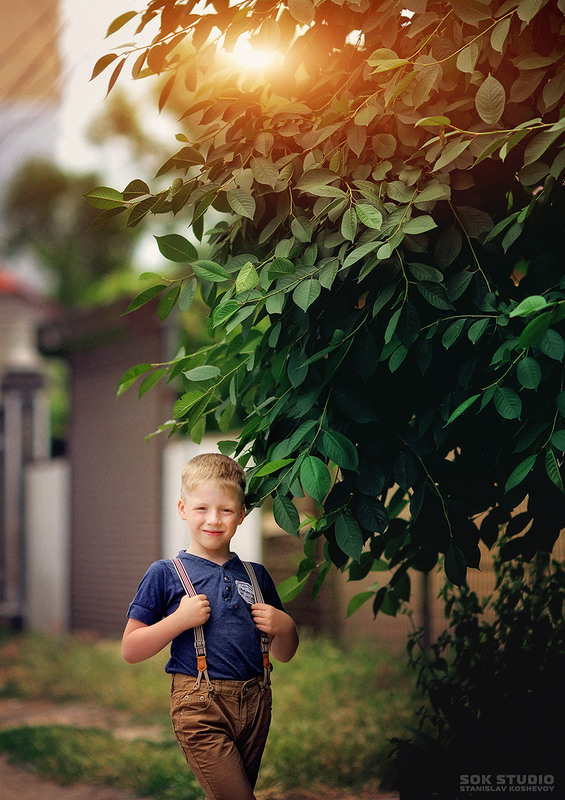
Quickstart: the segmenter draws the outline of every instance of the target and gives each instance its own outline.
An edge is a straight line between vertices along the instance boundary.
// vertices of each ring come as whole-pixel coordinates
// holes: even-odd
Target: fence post
[[[22,628],[25,606],[24,467],[33,460],[47,454],[40,394],[44,384],[43,377],[37,371],[13,370],[4,375],[1,386],[3,414],[3,445],[2,484],[0,491],[2,513],[0,561],[0,618],[14,627]]]

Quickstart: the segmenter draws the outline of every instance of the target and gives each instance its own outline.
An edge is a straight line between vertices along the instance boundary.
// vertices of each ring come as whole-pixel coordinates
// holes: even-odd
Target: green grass
[[[70,637],[55,640],[36,635],[6,636],[0,644],[0,695],[29,699],[82,702],[130,712],[133,724],[163,725],[163,742],[121,741],[107,731],[60,726],[23,727],[0,732],[0,750],[32,770],[62,783],[97,782],[123,788],[157,800],[198,800],[202,795],[174,739],[168,716],[168,678],[163,671],[166,653],[140,665],[129,666],[120,658],[118,642]],[[375,645],[356,646],[348,650],[325,639],[304,638],[295,658],[289,664],[276,664],[273,674],[274,715],[257,791],[280,793],[294,789],[328,787],[356,790],[380,781],[390,773],[391,738],[404,735],[408,725],[414,724],[418,699],[402,656],[378,649]]]

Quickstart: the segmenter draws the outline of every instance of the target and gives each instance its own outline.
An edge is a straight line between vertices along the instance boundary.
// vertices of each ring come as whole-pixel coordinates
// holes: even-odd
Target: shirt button
[[[224,576],[224,581],[228,582],[230,580],[228,576]]]

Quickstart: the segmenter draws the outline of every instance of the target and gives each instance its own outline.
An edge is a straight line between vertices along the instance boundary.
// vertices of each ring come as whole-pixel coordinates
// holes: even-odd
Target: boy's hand
[[[257,628],[269,636],[272,654],[278,661],[287,662],[294,656],[299,642],[297,630],[293,620],[287,613],[270,605],[262,603],[251,604],[252,617]]]
[[[254,622],[258,629],[272,637],[283,635],[294,629],[294,624],[291,618],[284,612],[270,605],[263,603],[255,603],[251,605],[251,611]]]
[[[210,604],[206,595],[200,594],[192,597],[184,595],[178,608],[175,613],[183,627],[181,628],[184,630],[197,627],[206,623],[210,616]]]

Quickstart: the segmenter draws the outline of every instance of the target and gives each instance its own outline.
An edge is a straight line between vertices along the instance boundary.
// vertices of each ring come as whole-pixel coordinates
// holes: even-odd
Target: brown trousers
[[[206,794],[206,800],[255,800],[254,789],[270,725],[272,704],[271,688],[258,678],[247,681],[213,680],[213,691],[209,692],[205,681],[195,690],[196,678],[175,672],[171,684],[171,718],[176,737],[186,759]]]

